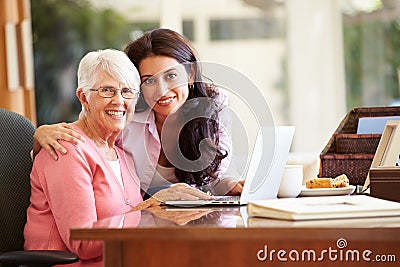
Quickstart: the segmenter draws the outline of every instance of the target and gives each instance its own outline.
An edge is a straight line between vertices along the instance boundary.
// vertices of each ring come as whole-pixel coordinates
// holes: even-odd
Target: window
[[[346,83],[347,93],[347,104],[348,108],[360,106],[376,106],[399,105],[399,78],[400,56],[399,52],[400,46],[400,6],[398,1],[363,1],[365,5],[357,6],[351,6],[344,10],[343,17],[345,58]]]
[[[213,41],[221,40],[254,39],[259,39],[277,37],[281,37],[284,31],[283,26],[281,21],[272,19],[264,18],[246,18],[242,19],[211,19],[209,23],[210,23],[210,39]]]

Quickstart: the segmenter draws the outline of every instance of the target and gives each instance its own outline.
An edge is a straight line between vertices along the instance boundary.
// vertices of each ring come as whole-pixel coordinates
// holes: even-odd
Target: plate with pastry
[[[325,196],[344,195],[348,195],[352,194],[355,190],[356,186],[349,184],[349,180],[345,174],[343,174],[333,178],[314,178],[308,179],[303,187],[301,192],[299,196]]]

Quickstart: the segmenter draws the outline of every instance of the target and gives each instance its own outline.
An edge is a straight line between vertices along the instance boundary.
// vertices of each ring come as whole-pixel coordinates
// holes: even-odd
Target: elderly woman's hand
[[[178,183],[173,185],[169,188],[161,190],[156,193],[150,198],[133,208],[133,210],[140,210],[147,209],[152,207],[157,206],[168,200],[192,200],[205,199],[203,200],[211,199],[211,196],[203,192],[184,183]]]
[[[176,210],[166,209],[165,207],[159,206],[151,206],[153,207],[146,209],[148,210],[155,216],[160,219],[166,220],[174,223],[178,225],[185,225],[190,222],[198,219],[214,211],[211,208],[207,209],[184,209]]]

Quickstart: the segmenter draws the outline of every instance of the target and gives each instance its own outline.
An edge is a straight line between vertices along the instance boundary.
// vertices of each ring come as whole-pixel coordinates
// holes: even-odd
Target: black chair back
[[[26,220],[26,210],[30,202],[30,174],[32,166],[32,160],[30,156],[30,152],[33,146],[33,135],[35,131],[35,127],[28,119],[21,115],[11,111],[0,108],[0,253],[3,252],[18,250],[23,250],[24,239],[23,235],[23,231]]]

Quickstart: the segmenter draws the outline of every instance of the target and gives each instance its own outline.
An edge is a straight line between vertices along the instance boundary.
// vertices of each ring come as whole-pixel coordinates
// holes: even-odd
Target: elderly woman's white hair
[[[113,78],[123,83],[130,88],[139,90],[140,84],[140,77],[136,68],[124,52],[112,49],[107,49],[103,50],[100,50],[87,53],[80,61],[77,74],[78,78],[78,88],[82,88],[83,92],[90,97],[90,89],[92,89],[97,80],[99,71],[104,71]],[[81,111],[85,112],[83,106]]]

